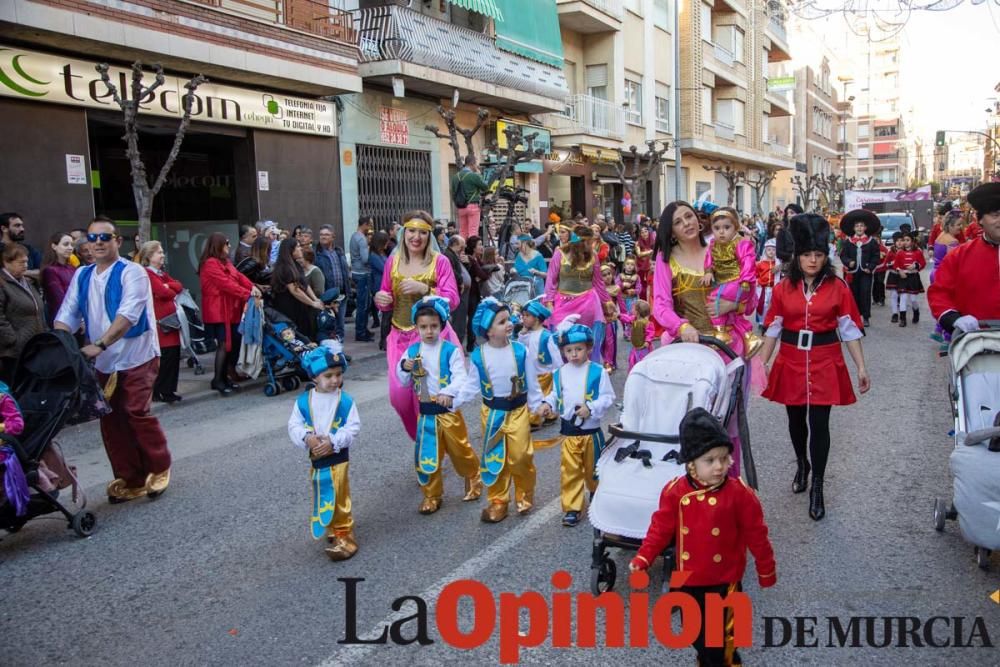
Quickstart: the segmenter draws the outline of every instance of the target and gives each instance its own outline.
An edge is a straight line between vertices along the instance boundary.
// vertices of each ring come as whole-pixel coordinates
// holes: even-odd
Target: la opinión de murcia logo
[[[648,648],[654,640],[669,650],[689,648],[704,627],[707,647],[723,647],[725,623],[732,623],[734,648],[753,647],[753,612],[750,597],[742,592],[706,594],[704,613],[694,597],[678,589],[651,599],[648,576],[644,571],[630,574],[628,599],[612,591],[595,596],[587,592],[569,592],[574,580],[568,572],[556,571],[550,579],[554,591],[548,596],[535,591],[494,593],[484,584],[474,580],[456,580],[443,587],[434,604],[434,620],[440,640],[453,648],[467,650],[479,648],[498,635],[500,664],[518,664],[522,649],[542,646],[547,640],[552,648],[596,648],[598,640],[598,613],[603,617],[603,648]],[[993,648],[993,644],[983,617],[936,616],[925,619],[913,616],[790,617],[764,616],[764,648]],[[338,645],[434,645],[429,628],[429,601],[413,594],[396,598],[390,606],[397,613],[410,604],[414,612],[385,625],[375,637],[360,637],[358,627],[359,594],[364,578],[337,578],[345,587],[344,635]],[[683,586],[691,573],[673,572],[669,581],[672,590]],[[672,625],[673,610],[681,610],[679,629]],[[522,615],[527,617],[527,626],[523,628]],[[460,618],[460,604],[467,612]]]

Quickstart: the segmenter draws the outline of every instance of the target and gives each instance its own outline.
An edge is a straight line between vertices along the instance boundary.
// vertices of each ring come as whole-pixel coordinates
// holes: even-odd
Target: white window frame
[[[869,125],[866,123],[859,123],[858,128],[857,135],[859,139],[865,139],[870,136]]]
[[[625,118],[627,123],[634,125],[642,126],[643,119],[642,98],[642,83],[637,81],[626,78],[625,81]]]
[[[669,32],[671,30],[672,18],[672,0],[653,0],[652,7],[652,16],[654,25]]]
[[[734,125],[736,134],[746,136],[747,132],[746,127],[746,105],[743,101],[736,99],[731,100],[733,122],[731,123]]]
[[[701,30],[701,36],[703,40],[712,42],[712,7],[713,6],[701,1],[700,6]]]
[[[655,99],[655,122],[656,130],[663,132],[670,133],[672,130],[670,123],[670,101],[668,92],[668,97],[657,96]]]
[[[714,105],[712,92],[714,91],[711,86],[703,85],[701,93],[702,95],[702,123],[708,125],[714,125]]]

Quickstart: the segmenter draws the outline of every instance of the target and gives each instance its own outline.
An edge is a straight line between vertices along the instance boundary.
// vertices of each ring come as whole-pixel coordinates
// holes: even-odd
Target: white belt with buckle
[[[798,333],[797,349],[806,351],[810,351],[813,346],[813,332],[808,330],[800,330]]]

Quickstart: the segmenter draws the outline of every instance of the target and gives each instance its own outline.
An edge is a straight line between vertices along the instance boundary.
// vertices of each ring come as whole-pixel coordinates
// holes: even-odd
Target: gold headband
[[[739,221],[733,213],[729,211],[720,209],[716,211],[711,215],[710,222],[714,222],[714,220],[720,217],[724,216],[728,218],[739,228]]]
[[[406,221],[403,225],[404,229],[412,229],[432,232],[433,230],[432,226],[424,220],[417,218]]]

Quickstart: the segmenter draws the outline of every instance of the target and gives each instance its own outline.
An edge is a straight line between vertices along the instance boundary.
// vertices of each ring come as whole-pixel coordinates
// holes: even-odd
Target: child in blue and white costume
[[[561,477],[561,498],[564,526],[572,527],[577,525],[584,505],[584,489],[593,494],[597,486],[595,465],[606,443],[600,424],[604,415],[614,402],[615,394],[608,372],[602,364],[589,360],[594,343],[594,333],[589,327],[575,323],[575,316],[569,316],[559,327],[557,331],[560,349],[567,362],[553,374],[554,390],[544,398],[543,412],[558,414],[561,419],[560,433],[562,438]]]
[[[424,498],[418,510],[420,514],[431,515],[440,508],[443,497],[443,478],[440,466],[443,455],[447,453],[457,473],[465,479],[465,501],[477,500],[481,496],[482,484],[479,475],[480,464],[470,445],[465,419],[457,409],[467,381],[465,358],[461,348],[440,336],[451,315],[447,298],[431,295],[422,298],[411,307],[411,318],[419,334],[419,340],[406,349],[396,369],[397,379],[401,386],[413,386],[418,399],[418,414],[415,444],[415,467]]]
[[[312,463],[311,478],[313,490],[313,507],[311,519],[311,532],[314,539],[327,538],[329,545],[325,550],[331,560],[338,561],[351,558],[358,550],[353,531],[354,526],[348,476],[349,449],[360,432],[361,424],[357,408],[351,396],[342,390],[343,375],[347,368],[347,362],[339,342],[335,340],[327,340],[322,346],[303,355],[302,363],[316,387],[301,394],[293,407],[288,423],[288,434],[294,445],[308,451]]]
[[[463,403],[478,394],[482,397],[481,417],[483,441],[480,470],[484,484],[488,487],[489,506],[481,513],[482,522],[496,523],[506,519],[509,507],[511,480],[514,485],[518,513],[524,514],[533,507],[536,475],[531,435],[530,414],[540,407],[542,397],[535,360],[523,344],[510,340],[513,330],[509,307],[490,296],[479,304],[471,323],[474,334],[487,339],[470,354],[471,363]]]
[[[555,335],[544,327],[544,323],[552,314],[541,302],[541,296],[526,303],[520,312],[522,327],[517,340],[527,347],[529,353],[535,360],[539,375],[538,379],[541,392],[544,396],[552,391],[552,373],[563,365],[563,361]],[[540,415],[533,414],[530,419],[532,428],[537,428],[547,421]]]

